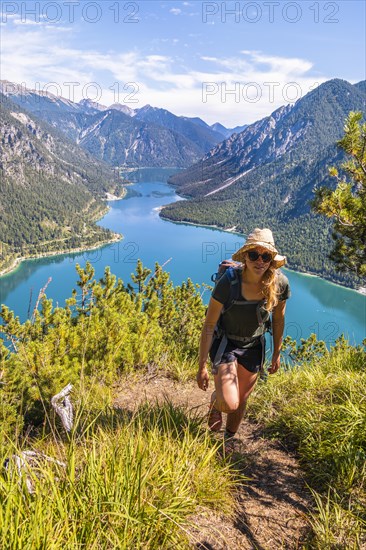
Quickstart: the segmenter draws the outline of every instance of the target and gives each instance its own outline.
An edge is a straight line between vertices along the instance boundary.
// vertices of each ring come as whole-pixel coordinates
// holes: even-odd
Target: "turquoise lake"
[[[39,291],[52,277],[45,294],[61,307],[76,286],[77,275],[75,264],[85,265],[86,261],[92,262],[97,278],[102,278],[105,266],[110,266],[112,273],[130,283],[130,275],[135,269],[137,260],[141,259],[146,266],[153,270],[155,262],[167,263],[165,269],[169,272],[174,283],[178,284],[190,277],[196,283],[212,284],[210,279],[220,261],[231,256],[243,243],[243,237],[216,229],[166,221],[159,218],[159,207],[163,205],[180,199],[164,181],[164,171],[160,170],[143,175],[129,190],[127,197],[122,200],[109,202],[110,210],[98,224],[124,235],[124,240],[89,252],[51,257],[23,262],[16,271],[0,278],[0,301],[15,311],[21,320],[25,320],[34,307]],[[292,296],[287,305],[285,333],[297,339],[306,338],[312,333],[329,344],[333,343],[343,332],[353,345],[359,343],[365,338],[366,314],[366,297],[356,292],[327,282],[322,279],[284,270],[290,281]],[[209,297],[209,291],[203,289],[205,302]]]

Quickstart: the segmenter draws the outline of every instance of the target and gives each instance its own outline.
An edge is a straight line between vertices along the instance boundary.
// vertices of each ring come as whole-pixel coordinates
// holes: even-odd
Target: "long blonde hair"
[[[262,281],[262,291],[265,297],[266,301],[265,308],[267,311],[271,311],[275,308],[279,301],[279,297],[278,272],[271,264],[265,273],[264,273]]]

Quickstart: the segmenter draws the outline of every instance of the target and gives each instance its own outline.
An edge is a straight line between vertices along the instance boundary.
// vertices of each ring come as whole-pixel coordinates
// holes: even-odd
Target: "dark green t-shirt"
[[[264,300],[258,301],[251,301],[244,299],[240,292],[241,288],[240,279],[236,288],[237,296],[229,303],[231,282],[226,272],[217,283],[212,293],[213,298],[226,306],[225,311],[220,315],[219,325],[224,331],[229,340],[236,342],[238,346],[243,347],[251,346],[251,343],[245,343],[247,339],[251,340],[259,338],[264,332],[266,325],[269,321],[270,315],[264,306],[265,304]],[[277,281],[280,301],[287,300],[290,296],[290,286],[287,278],[282,272],[277,271],[278,277]]]

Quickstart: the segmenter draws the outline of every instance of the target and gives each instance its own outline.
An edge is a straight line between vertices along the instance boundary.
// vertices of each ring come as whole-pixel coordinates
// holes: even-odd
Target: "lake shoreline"
[[[190,278],[196,285],[210,285],[210,274],[215,272],[222,256],[229,255],[245,242],[245,237],[237,233],[232,222],[221,228],[199,227],[195,224],[178,223],[160,218],[156,209],[179,198],[168,196],[168,186],[157,178],[153,181],[137,182],[134,188],[137,193],[119,201],[109,202],[110,211],[98,225],[115,233],[124,235],[124,241],[102,247],[98,244],[94,252],[79,254],[63,254],[58,257],[40,259],[36,262],[25,262],[16,274],[0,279],[2,301],[13,311],[17,311],[21,319],[27,319],[27,308],[31,289],[43,288],[46,280],[51,276],[53,281],[48,290],[48,296],[54,303],[61,304],[70,297],[70,289],[75,287],[75,262],[83,266],[89,260],[94,267],[96,280],[103,278],[107,264],[114,276],[128,282],[139,258],[147,268],[153,270],[157,262],[163,264],[168,256],[174,260],[163,269],[169,272],[172,283],[178,285]],[[287,330],[289,335],[298,339],[302,337],[306,338],[315,330],[318,338],[330,344],[343,332],[354,345],[360,344],[364,337],[364,317],[365,297],[359,293],[343,292],[344,287],[338,285],[330,286],[327,281],[318,277],[310,279],[299,272],[284,271],[292,286],[293,298],[288,305],[287,316]],[[206,258],[202,253],[204,243],[215,243],[215,249],[208,247]],[[203,299],[206,304],[209,297],[206,293]],[[107,235],[103,238],[108,239],[112,235]]]
[[[91,247],[81,247],[65,251],[58,252],[52,251],[41,254],[16,258],[10,266],[0,272],[0,278],[13,273],[18,269],[23,261],[38,259],[45,257],[54,257],[99,249],[109,244],[120,241],[124,238],[123,235],[115,234],[114,238],[110,240],[97,243]],[[154,207],[154,211],[158,212],[160,218],[164,221],[175,224],[190,225],[197,227],[209,228],[228,233],[235,234],[244,239],[244,235],[236,231],[236,226],[228,228],[223,228],[213,224],[199,224],[187,221],[172,220],[162,215],[165,206]],[[349,287],[325,278],[315,273],[296,270],[286,266],[284,269],[303,276],[317,278],[335,286],[366,296],[366,287],[360,287],[356,289]],[[128,192],[125,192],[122,197],[112,196],[106,200],[113,202],[115,201],[124,200]],[[105,214],[103,214],[99,219],[103,218]],[[130,185],[134,185],[132,181]]]
[[[106,196],[102,199],[101,200],[106,202],[110,202],[121,200],[125,198],[127,194],[127,190],[126,186],[128,185],[132,185],[129,183],[125,183],[120,196],[112,194],[113,193],[106,192]]]
[[[108,240],[99,242],[92,246],[80,247],[73,249],[58,251],[52,251],[26,256],[19,257],[15,258],[11,265],[1,271],[0,272],[0,278],[4,277],[11,274],[14,274],[24,261],[30,261],[48,257],[56,257],[64,255],[77,254],[81,252],[86,252],[98,249],[115,242],[118,242],[124,238],[123,235],[115,234],[113,238]]]
[[[196,226],[194,227],[210,228],[225,232],[229,232],[233,234],[236,234],[241,237],[245,237],[240,233],[235,231],[236,227],[228,228],[223,229],[222,227],[212,224],[202,224],[204,223],[198,224],[193,222],[185,221],[172,220],[172,219],[165,217],[160,213],[164,210],[164,206],[162,206],[154,208],[154,210],[160,212],[159,216],[165,221],[172,223],[182,224]]]

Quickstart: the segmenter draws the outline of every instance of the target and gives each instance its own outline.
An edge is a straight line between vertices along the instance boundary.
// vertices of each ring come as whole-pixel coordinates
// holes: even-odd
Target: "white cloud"
[[[13,22],[14,25],[24,25],[22,26],[30,25],[35,26],[40,25],[44,25],[44,21],[37,21],[29,19],[21,19],[17,18],[19,19],[14,19]]]
[[[241,53],[247,55],[251,58],[253,62],[260,65],[263,64],[268,64],[271,68],[273,70],[284,72],[288,75],[292,73],[296,75],[304,74],[310,70],[314,65],[309,61],[297,58],[287,58],[272,56],[268,56],[259,52],[242,51]]]
[[[180,15],[182,12],[182,10],[178,8],[173,8],[168,11],[174,15]]]
[[[229,57],[205,56],[192,60],[196,65],[194,69],[171,52],[167,55],[143,55],[139,50],[123,51],[108,51],[84,50],[68,46],[68,34],[54,26],[38,28],[31,26],[24,28],[19,27],[2,28],[2,78],[18,83],[24,82],[27,87],[34,88],[37,82],[43,86],[50,82],[55,82],[65,97],[77,101],[83,98],[87,89],[94,94],[96,88],[100,88],[102,96],[96,99],[106,105],[119,101],[133,107],[140,107],[147,103],[170,110],[176,114],[201,117],[209,123],[219,121],[228,126],[253,122],[269,114],[280,106],[303,96],[314,87],[315,81],[309,74],[312,64],[309,60],[271,55],[256,51],[242,51],[240,55]],[[75,82],[74,96],[70,96],[70,82]],[[139,103],[127,103],[132,91],[136,92],[131,97]],[[325,76],[316,78],[318,83],[328,80]],[[94,86],[87,87],[92,82],[98,83]]]

